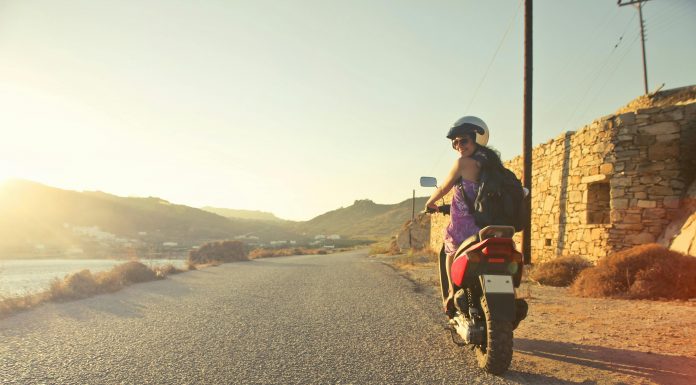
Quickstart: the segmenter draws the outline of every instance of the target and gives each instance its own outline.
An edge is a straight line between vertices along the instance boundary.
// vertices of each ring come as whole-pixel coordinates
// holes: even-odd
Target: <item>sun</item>
[[[0,163],[0,183],[2,183],[14,178],[15,178],[19,177],[14,172],[9,166],[10,165]]]

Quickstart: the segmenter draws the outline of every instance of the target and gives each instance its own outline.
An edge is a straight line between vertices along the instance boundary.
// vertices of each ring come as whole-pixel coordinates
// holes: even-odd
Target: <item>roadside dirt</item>
[[[530,309],[528,317],[515,332],[515,353],[511,370],[504,376],[512,380],[518,378],[527,380],[536,378],[541,383],[576,384],[696,384],[696,301],[657,301],[580,298],[570,295],[567,289],[542,286],[525,280],[518,291],[518,296],[527,299]],[[439,303],[436,263],[400,256],[379,256],[372,257],[393,266],[404,276],[417,284],[420,290],[431,292],[434,303]]]

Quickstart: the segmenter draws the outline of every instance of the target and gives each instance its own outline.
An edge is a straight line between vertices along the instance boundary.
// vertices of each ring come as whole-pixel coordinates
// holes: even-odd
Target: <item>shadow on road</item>
[[[641,352],[636,351],[553,341],[526,339],[515,339],[516,360],[524,360],[533,357],[551,361],[549,366],[543,365],[534,365],[536,369],[548,367],[550,373],[541,373],[542,377],[553,376],[546,379],[539,378],[536,382],[532,377],[536,377],[541,374],[517,372],[521,377],[534,383],[553,383],[574,384],[581,383],[590,384],[595,382],[575,382],[554,378],[555,374],[563,371],[558,368],[567,365],[577,365],[588,369],[585,377],[593,378],[592,373],[602,372],[651,381],[658,384],[696,384],[696,358]]]

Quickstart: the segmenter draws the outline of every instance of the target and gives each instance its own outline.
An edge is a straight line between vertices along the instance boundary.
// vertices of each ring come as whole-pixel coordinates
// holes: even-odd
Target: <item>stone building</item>
[[[533,263],[563,255],[579,255],[594,260],[616,251],[636,245],[655,242],[663,235],[669,224],[680,217],[687,208],[684,202],[685,193],[696,178],[696,86],[660,92],[650,97],[639,98],[617,113],[598,119],[577,131],[569,131],[533,149],[531,250]],[[439,251],[444,226],[450,220],[440,215],[432,215],[430,222],[430,247]],[[521,177],[522,161],[521,156],[506,162],[507,167]],[[651,107],[640,108],[642,103]]]

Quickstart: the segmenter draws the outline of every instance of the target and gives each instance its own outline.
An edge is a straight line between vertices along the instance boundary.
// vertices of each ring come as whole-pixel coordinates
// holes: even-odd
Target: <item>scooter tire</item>
[[[513,351],[513,327],[512,322],[507,321],[491,320],[489,308],[485,296],[481,296],[481,305],[484,315],[486,324],[485,339],[484,344],[476,346],[476,356],[479,367],[491,374],[499,375],[505,372],[509,367],[511,363]]]

